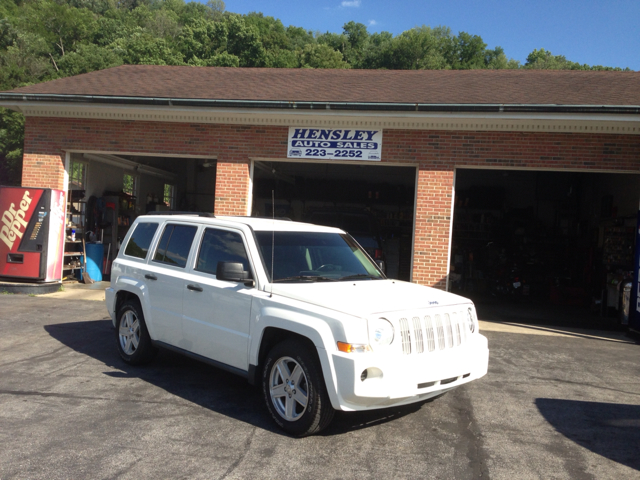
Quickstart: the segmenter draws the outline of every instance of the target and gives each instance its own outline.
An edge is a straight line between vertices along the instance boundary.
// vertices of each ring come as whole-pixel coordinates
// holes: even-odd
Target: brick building
[[[640,73],[560,71],[394,71],[251,69],[150,66],[122,66],[0,93],[0,105],[20,111],[27,116],[22,186],[86,189],[86,197],[118,193],[124,188],[135,196],[128,217],[156,208],[207,210],[220,215],[285,215],[301,221],[315,211],[367,211],[383,239],[388,275],[441,288],[488,291],[510,263],[538,265],[538,273],[531,273],[531,288],[541,295],[553,295],[564,284],[583,285],[573,295],[582,303],[602,289],[607,274],[624,274],[632,269],[633,230],[640,194]],[[311,156],[312,150],[291,148],[296,129],[359,132],[380,132],[379,158]]]

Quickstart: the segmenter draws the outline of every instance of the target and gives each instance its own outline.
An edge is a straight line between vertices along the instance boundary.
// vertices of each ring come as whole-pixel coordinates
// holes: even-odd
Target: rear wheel
[[[295,436],[302,437],[317,433],[328,426],[334,416],[334,411],[330,403],[320,365],[316,355],[305,345],[298,341],[292,340],[286,340],[273,348],[269,353],[265,361],[262,378],[264,398],[271,415],[279,426],[287,432]]]
[[[155,357],[157,350],[152,344],[144,319],[141,306],[137,300],[128,300],[122,304],[118,312],[116,324],[116,338],[118,350],[121,357],[125,362],[134,365],[147,363]]]

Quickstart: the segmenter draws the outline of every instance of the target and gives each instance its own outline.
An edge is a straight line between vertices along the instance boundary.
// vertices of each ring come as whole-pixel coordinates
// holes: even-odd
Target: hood
[[[421,309],[436,306],[442,306],[471,303],[469,299],[437,289],[416,284],[395,280],[364,280],[358,281],[304,283],[288,284],[273,284],[273,294],[278,295],[356,316],[365,318],[373,315],[388,312]]]

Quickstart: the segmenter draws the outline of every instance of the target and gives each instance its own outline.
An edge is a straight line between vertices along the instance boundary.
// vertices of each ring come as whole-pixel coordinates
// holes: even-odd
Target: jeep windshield
[[[305,283],[309,282],[332,281],[371,280],[384,279],[384,275],[369,257],[349,235],[335,233],[313,232],[303,232],[259,231],[255,233],[265,267],[273,282]],[[276,248],[272,250],[272,243]],[[272,262],[274,272],[272,276]]]

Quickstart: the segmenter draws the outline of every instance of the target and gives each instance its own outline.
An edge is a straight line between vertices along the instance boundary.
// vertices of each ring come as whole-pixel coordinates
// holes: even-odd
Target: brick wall
[[[65,149],[148,154],[198,155],[217,156],[217,168],[215,213],[220,214],[243,215],[247,214],[250,181],[249,170],[250,157],[272,157],[281,158],[286,155],[287,127],[263,127],[223,125],[70,119],[27,117],[25,133],[25,157],[22,184],[32,186],[33,181],[42,186],[53,188],[63,188],[64,154]],[[44,158],[49,159],[47,165],[43,164]]]
[[[413,271],[413,281],[442,288],[446,285],[454,171],[457,167],[529,168],[628,171],[640,171],[640,136],[551,133],[419,131],[403,130],[385,130],[383,138],[383,162],[419,164]],[[197,155],[216,156],[218,161],[216,178],[215,209],[216,214],[245,215],[250,196],[250,157],[286,159],[287,128],[246,126],[46,118],[28,117],[26,122],[23,185],[63,188],[64,149],[148,154]]]

